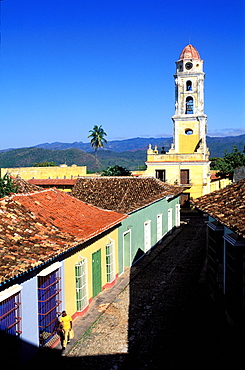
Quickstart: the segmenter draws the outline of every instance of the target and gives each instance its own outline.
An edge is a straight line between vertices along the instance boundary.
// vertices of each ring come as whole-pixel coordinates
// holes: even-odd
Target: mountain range
[[[89,143],[78,142],[70,143],[63,143],[57,142],[40,144],[33,147],[13,149],[0,150],[0,167],[4,168],[9,167],[26,167],[33,166],[34,163],[47,162],[54,161],[57,165],[65,163],[68,165],[74,164],[87,166],[88,171],[100,171],[111,165],[117,164],[132,170],[138,169],[145,165],[146,155],[146,151],[149,144],[153,146],[157,145],[160,150],[163,146],[166,151],[170,148],[173,139],[171,137],[167,138],[135,138],[122,140],[108,141],[104,149],[97,150],[99,151],[96,159],[93,149]],[[234,145],[241,151],[244,151],[245,141],[245,135],[238,136],[216,137],[207,137],[207,144],[210,150],[210,157],[223,157],[225,151],[231,152]]]

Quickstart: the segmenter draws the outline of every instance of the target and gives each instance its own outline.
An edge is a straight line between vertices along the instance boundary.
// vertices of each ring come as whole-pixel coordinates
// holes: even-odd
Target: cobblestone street
[[[203,217],[198,217],[184,222],[178,231],[167,237],[169,241],[158,245],[151,252],[131,268],[129,285],[121,292],[111,304],[102,305],[97,308],[103,313],[87,332],[75,343],[71,343],[69,349],[64,356],[56,358],[56,362],[63,369],[80,369],[86,366],[87,369],[178,369],[184,366],[189,369],[240,369],[239,361],[236,357],[235,346],[232,342],[223,316],[218,311],[208,294],[203,271],[205,251],[205,225]]]

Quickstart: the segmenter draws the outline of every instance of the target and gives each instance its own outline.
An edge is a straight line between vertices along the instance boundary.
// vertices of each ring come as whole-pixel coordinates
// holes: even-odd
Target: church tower
[[[165,182],[182,185],[185,189],[182,198],[182,204],[187,203],[190,198],[195,198],[210,192],[210,184],[209,151],[206,143],[207,123],[207,117],[204,112],[204,82],[205,74],[203,71],[203,61],[195,47],[189,44],[181,52],[179,59],[176,63],[176,73],[174,74],[175,88],[175,111],[172,117],[173,123],[173,142],[169,151],[166,153],[163,148],[159,154],[157,146],[153,150],[150,145],[147,151],[147,166],[146,175],[156,177]]]
[[[175,113],[172,118],[174,123],[174,147],[176,153],[193,153],[197,151],[201,147],[204,158],[207,153],[206,140],[206,125],[207,117],[204,113],[204,81],[205,75],[203,71],[203,63],[197,50],[193,46],[189,44],[182,51],[179,59],[176,63],[175,86]]]

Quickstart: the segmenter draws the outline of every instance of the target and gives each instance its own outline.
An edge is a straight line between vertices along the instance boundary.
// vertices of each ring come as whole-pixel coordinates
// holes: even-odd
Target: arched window
[[[194,113],[193,108],[193,98],[191,97],[187,97],[186,100],[186,110],[185,114],[192,114]]]
[[[186,83],[186,90],[188,91],[192,91],[192,81],[188,80]]]

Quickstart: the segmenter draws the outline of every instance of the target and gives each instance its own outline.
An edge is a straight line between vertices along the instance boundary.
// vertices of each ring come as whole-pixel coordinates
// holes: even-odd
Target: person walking
[[[68,342],[69,344],[70,338],[70,332],[72,329],[72,319],[70,315],[67,315],[66,310],[62,311],[61,317],[59,319],[60,325],[59,323],[60,329],[61,331],[62,329],[63,334],[61,337],[61,342],[62,348],[64,351]]]

